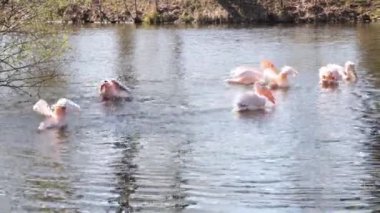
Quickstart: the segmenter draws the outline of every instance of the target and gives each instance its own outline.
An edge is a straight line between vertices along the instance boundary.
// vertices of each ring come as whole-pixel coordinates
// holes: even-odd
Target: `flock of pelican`
[[[230,74],[230,78],[225,81],[230,84],[253,85],[253,90],[249,91],[238,96],[234,102],[233,111],[238,112],[249,111],[253,110],[264,109],[269,105],[274,105],[276,102],[271,90],[278,89],[284,89],[289,87],[289,76],[296,76],[299,72],[292,67],[288,66],[283,66],[280,72],[278,72],[276,67],[271,61],[263,60],[260,64],[260,68],[244,66],[240,66],[232,70]],[[340,81],[351,82],[355,82],[357,79],[357,75],[355,69],[355,65],[352,61],[347,61],[344,66],[345,67],[335,64],[328,64],[320,68],[319,71],[320,85],[325,88],[338,86]]]
[[[240,66],[232,70],[230,74],[230,78],[225,81],[230,84],[253,85],[253,89],[242,94],[237,97],[233,104],[233,111],[239,112],[264,109],[268,106],[272,106],[276,104],[276,100],[271,90],[278,89],[284,89],[289,87],[289,76],[296,76],[299,72],[290,66],[283,66],[279,72],[275,66],[270,60],[262,60],[259,68],[244,66]],[[67,114],[73,112],[80,112],[80,106],[69,99],[61,98],[54,104],[51,107],[45,100],[41,99],[33,106],[33,110],[44,116],[45,120],[41,122],[38,128],[40,130],[55,128],[64,128],[67,124]],[[355,69],[355,64],[347,60],[344,67],[336,64],[329,64],[320,68],[319,73],[320,85],[323,87],[337,87],[340,81],[353,82],[357,81],[357,75]],[[131,90],[116,80],[106,80],[101,83],[99,91],[100,96],[103,101],[132,100]]]
[[[38,130],[43,130],[55,128],[63,128],[67,126],[67,114],[73,112],[80,112],[80,106],[72,101],[65,98],[61,98],[54,104],[51,107],[45,100],[41,99],[33,105],[33,110],[42,115],[45,116],[45,120],[40,123]],[[111,80],[106,80],[101,83],[99,91],[102,101],[114,101],[125,100],[129,101],[132,100],[132,97],[130,89],[119,82],[113,79]]]

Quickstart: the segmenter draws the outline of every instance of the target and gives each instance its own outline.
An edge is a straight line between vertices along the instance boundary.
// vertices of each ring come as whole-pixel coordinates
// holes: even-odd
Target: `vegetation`
[[[0,3],[0,87],[7,87],[23,93],[28,93],[29,88],[34,87],[39,87],[45,82],[58,76],[56,70],[52,69],[52,65],[63,51],[65,47],[65,43],[63,37],[55,33],[54,27],[46,26],[46,21],[56,14],[48,8],[52,8],[58,2],[41,0],[28,1],[30,0],[20,0],[16,1],[8,0],[2,0]]]
[[[366,22],[377,18],[380,4],[379,0],[138,0],[93,0],[91,1],[67,1],[60,4],[59,8],[61,19],[67,22],[109,22],[113,23],[118,22],[139,22],[143,21],[151,24],[184,22],[185,23],[241,23],[264,22],[350,22],[362,21]]]

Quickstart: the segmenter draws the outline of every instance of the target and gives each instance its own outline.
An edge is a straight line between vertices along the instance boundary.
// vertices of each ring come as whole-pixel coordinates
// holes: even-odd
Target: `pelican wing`
[[[34,104],[33,109],[35,111],[43,115],[48,116],[52,116],[53,113],[48,104],[45,100],[41,99],[36,103]]]
[[[119,82],[115,80],[111,80],[111,83],[116,87],[119,92],[118,96],[122,98],[130,98],[131,94],[131,93],[130,89]]]
[[[118,88],[120,90],[125,91],[129,93],[130,93],[130,89],[124,85],[119,82],[115,80],[111,80],[112,84],[114,84],[116,88]]]
[[[57,124],[56,120],[51,117],[49,117],[39,124],[38,130],[43,130],[55,127]]]
[[[73,111],[80,111],[80,106],[74,102],[68,99],[64,98],[60,98],[56,103],[54,106],[54,107],[57,106],[66,107],[68,110]]]

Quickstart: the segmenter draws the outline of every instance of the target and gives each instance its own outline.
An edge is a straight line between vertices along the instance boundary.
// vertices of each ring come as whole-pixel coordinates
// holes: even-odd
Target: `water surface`
[[[91,212],[139,211],[148,212],[280,212],[373,210],[380,209],[380,130],[380,24],[352,26],[308,26],[288,27],[282,26],[177,28],[173,27],[148,28],[129,26],[96,26],[77,29],[68,37],[72,47],[67,54],[68,62],[59,70],[68,77],[42,91],[40,96],[52,103],[60,97],[67,97],[80,104],[83,110],[79,115],[74,115],[68,129],[60,131],[35,132],[41,117],[32,111],[31,107],[37,99],[5,95],[0,105],[0,198],[0,205],[6,205],[16,212],[46,211]],[[292,80],[292,87],[286,91],[276,91],[277,104],[272,111],[239,116],[231,112],[234,97],[250,88],[226,85],[224,81],[231,69],[242,64],[257,65],[261,59],[271,59],[279,66],[290,65],[299,70],[299,75]],[[337,90],[324,90],[319,87],[317,70],[321,65],[332,62],[342,64],[347,60],[355,61],[360,80],[354,85],[342,84]],[[112,104],[101,103],[98,94],[99,82],[107,78],[117,78],[132,88],[135,99],[131,102]]]

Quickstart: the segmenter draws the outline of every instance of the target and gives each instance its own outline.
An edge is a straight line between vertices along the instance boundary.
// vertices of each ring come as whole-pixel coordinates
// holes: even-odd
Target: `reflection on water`
[[[71,75],[58,85],[53,84],[41,91],[41,96],[51,102],[64,96],[80,104],[82,113],[71,120],[69,128],[63,131],[50,131],[38,133],[36,129],[41,118],[30,109],[36,100],[4,97],[0,111],[1,139],[0,144],[0,196],[7,196],[13,211],[108,211],[115,212],[142,211],[146,212],[199,211],[231,212],[270,211],[322,211],[364,209],[375,210],[380,200],[379,177],[379,122],[380,48],[380,25],[374,24],[357,26],[241,27],[176,28],[172,27],[149,28],[129,26],[111,26],[80,28],[71,34],[70,41],[73,48],[66,54],[69,61],[60,71]],[[238,115],[231,112],[231,106],[234,96],[250,88],[226,85],[223,81],[233,67],[243,64],[257,65],[265,57],[274,60],[279,66],[290,65],[301,71],[288,91],[274,91],[278,103],[272,111]],[[319,88],[317,70],[321,65],[332,62],[342,64],[348,59],[357,63],[360,80],[355,85],[343,84],[332,91]],[[135,101],[123,103],[101,103],[98,94],[98,85],[104,78],[118,78],[133,89]]]
[[[363,147],[363,152],[368,153],[366,157],[366,169],[370,177],[366,178],[363,185],[368,192],[368,202],[373,206],[378,206],[380,202],[379,198],[380,194],[379,176],[378,171],[380,167],[380,147],[378,143],[380,140],[380,95],[379,89],[380,83],[380,65],[379,52],[378,48],[380,44],[380,37],[379,39],[380,27],[369,25],[359,29],[358,33],[358,37],[360,40],[360,49],[362,52],[362,66],[366,68],[367,72],[366,83],[368,84],[363,85],[362,93],[355,94],[362,100],[362,109],[359,110],[362,112],[360,119],[362,121],[361,132],[367,136],[367,140],[363,142],[367,145]]]

